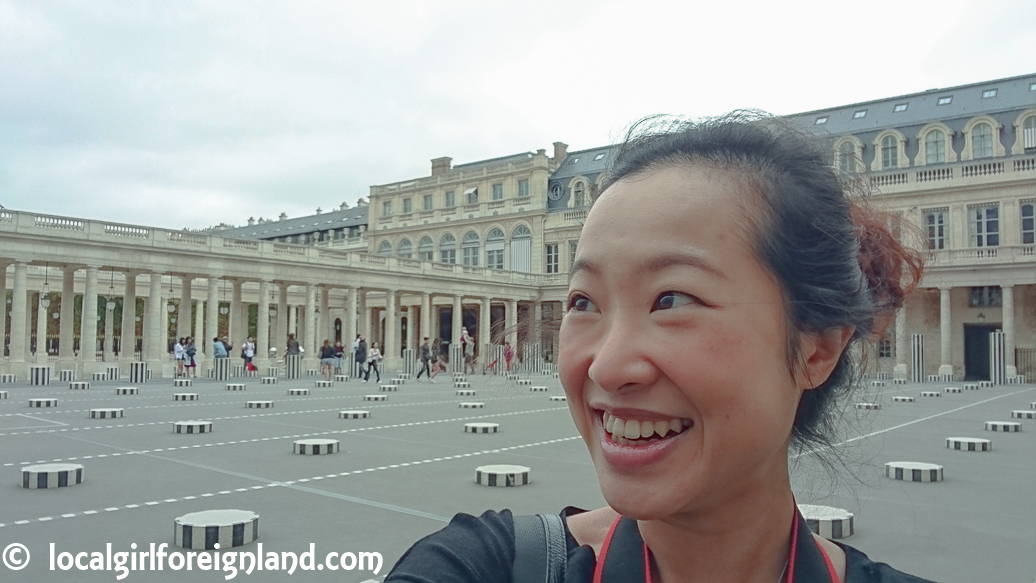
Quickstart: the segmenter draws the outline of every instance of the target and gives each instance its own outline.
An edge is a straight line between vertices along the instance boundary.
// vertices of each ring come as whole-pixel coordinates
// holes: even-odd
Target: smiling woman
[[[881,334],[921,274],[921,263],[886,231],[883,217],[849,201],[846,190],[811,139],[770,118],[737,114],[703,123],[669,125],[629,140],[612,163],[609,182],[587,217],[571,273],[567,311],[561,327],[559,370],[573,418],[589,450],[608,507],[586,512],[567,508],[563,515],[568,553],[563,581],[919,582],[857,551],[812,535],[795,505],[788,469],[789,448],[827,442],[830,403],[851,386],[853,344]],[[387,581],[510,581],[515,554],[513,517],[505,511],[476,518],[460,514],[448,527],[416,544],[400,561]]]

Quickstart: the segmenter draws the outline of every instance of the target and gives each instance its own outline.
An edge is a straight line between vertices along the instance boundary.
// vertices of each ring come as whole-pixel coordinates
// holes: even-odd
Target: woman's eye
[[[568,302],[568,310],[571,311],[583,312],[595,310],[597,308],[590,299],[581,295],[573,295]]]
[[[671,291],[663,292],[656,300],[652,310],[666,310],[690,304],[697,303],[697,300],[690,295],[679,292]]]

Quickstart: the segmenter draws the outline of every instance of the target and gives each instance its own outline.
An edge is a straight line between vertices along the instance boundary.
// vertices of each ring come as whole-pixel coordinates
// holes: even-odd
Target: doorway
[[[990,380],[990,356],[989,337],[991,333],[1001,328],[1000,324],[964,324],[964,350],[965,380]]]

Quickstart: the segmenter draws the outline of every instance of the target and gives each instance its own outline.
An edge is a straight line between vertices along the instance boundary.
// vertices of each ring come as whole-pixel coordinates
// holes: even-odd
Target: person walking
[[[363,382],[368,382],[371,370],[373,369],[375,373],[377,381],[380,383],[380,373],[378,367],[378,362],[382,360],[382,355],[378,347],[378,342],[372,342],[371,347],[367,355],[367,368],[364,380]]]
[[[446,361],[443,353],[442,342],[440,338],[436,338],[432,344],[432,354],[433,362],[431,369],[430,380],[434,383],[434,379],[438,374],[446,369]]]
[[[325,380],[329,381],[331,380],[332,372],[335,362],[335,348],[331,346],[329,340],[325,340],[320,350],[320,355],[319,353],[321,370]]]
[[[366,340],[366,338],[362,336],[358,336],[354,353],[355,355],[355,360],[356,374],[357,378],[364,375],[368,350]]]
[[[181,337],[174,346],[174,355],[176,362],[176,378],[181,378],[184,374],[184,364],[185,352],[184,343],[185,339]]]
[[[342,370],[344,354],[344,346],[340,340],[335,342],[334,347],[334,374],[343,374]]]
[[[242,358],[244,359],[246,372],[247,371],[255,370],[255,366],[252,363],[255,353],[255,344],[252,338],[248,337],[242,345]]]
[[[468,333],[467,329],[462,327],[461,341],[462,351],[462,369],[464,374],[468,374],[469,365],[471,370],[471,374],[474,374],[474,340]]]
[[[422,373],[426,373],[429,382],[434,383],[431,367],[433,359],[432,358],[432,351],[430,346],[428,337],[424,337],[424,341],[420,348],[420,358],[422,366],[421,370],[418,373],[416,378],[419,379]]]

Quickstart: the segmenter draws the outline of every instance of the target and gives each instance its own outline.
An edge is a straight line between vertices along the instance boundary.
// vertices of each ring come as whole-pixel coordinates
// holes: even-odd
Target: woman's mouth
[[[693,426],[693,420],[684,418],[673,418],[658,420],[646,420],[626,419],[607,412],[601,411],[601,420],[603,428],[609,440],[618,445],[629,446],[643,445],[675,437]]]

